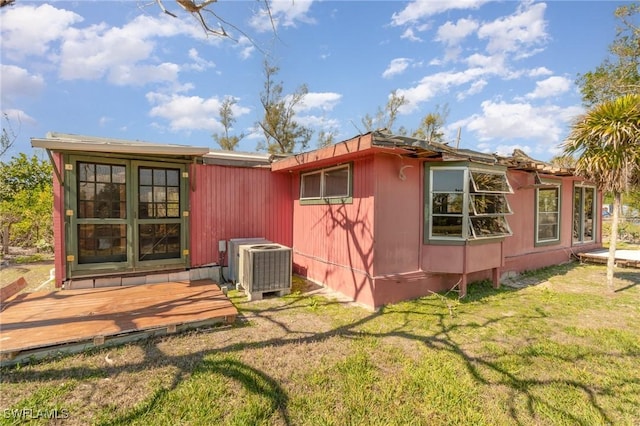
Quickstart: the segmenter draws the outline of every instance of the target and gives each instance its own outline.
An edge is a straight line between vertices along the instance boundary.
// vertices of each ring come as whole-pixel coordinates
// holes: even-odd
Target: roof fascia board
[[[316,167],[321,163],[335,163],[344,161],[364,152],[372,149],[372,136],[369,132],[368,134],[360,135],[349,140],[337,143],[323,148],[303,153],[293,155],[284,159],[279,160],[272,162],[272,171],[290,171],[309,168]]]
[[[57,138],[31,138],[31,147],[48,149],[52,151],[74,151],[131,154],[153,155],[176,156],[201,156],[209,152],[209,148],[192,146],[169,144],[159,144],[143,142],[102,139],[96,138],[61,139]]]

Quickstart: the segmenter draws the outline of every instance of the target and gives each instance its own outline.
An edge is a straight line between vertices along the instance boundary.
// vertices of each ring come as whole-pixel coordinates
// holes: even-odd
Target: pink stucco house
[[[206,148],[155,144],[59,134],[31,140],[33,146],[47,149],[55,165],[54,210],[57,285],[132,285],[153,274],[190,274],[204,267],[227,266],[228,258],[219,241],[258,236],[293,248],[293,271],[371,308],[456,287],[464,296],[469,282],[490,278],[497,286],[502,276],[568,261],[576,253],[601,247],[601,194],[596,187],[567,171],[532,159],[519,151],[510,157],[501,157],[376,131],[364,134],[328,147],[284,158],[210,150]]]

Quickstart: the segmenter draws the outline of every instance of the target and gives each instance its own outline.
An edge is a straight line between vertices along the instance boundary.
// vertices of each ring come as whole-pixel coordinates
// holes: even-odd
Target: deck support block
[[[171,324],[167,326],[167,334],[172,334],[177,332],[177,325],[175,324]]]
[[[104,345],[105,341],[105,337],[103,336],[95,336],[93,340],[94,347],[95,346],[99,346]]]
[[[493,288],[495,289],[499,289],[500,287],[500,272],[501,268],[497,267],[492,269],[492,278]]]
[[[463,273],[460,280],[459,291],[459,298],[464,298],[467,294],[467,284],[468,278],[466,273]]]

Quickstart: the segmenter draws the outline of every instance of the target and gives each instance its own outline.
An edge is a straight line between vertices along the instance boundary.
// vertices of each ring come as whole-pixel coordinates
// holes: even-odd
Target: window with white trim
[[[548,243],[559,242],[560,238],[560,197],[561,189],[560,182],[544,180],[542,186],[536,188],[536,207],[535,240],[536,244],[544,244]]]
[[[314,200],[343,199],[351,197],[351,183],[352,177],[350,165],[343,165],[319,170],[307,173],[301,175],[300,186],[300,200]]]
[[[596,206],[596,187],[583,185],[578,184],[574,187],[573,196],[573,243],[578,243],[576,244],[591,242],[595,241],[595,232]]]
[[[430,184],[427,205],[427,235],[429,240],[471,240],[502,237],[512,235],[506,216],[512,212],[505,195],[513,192],[504,171],[487,170],[464,167],[430,167],[428,175]]]

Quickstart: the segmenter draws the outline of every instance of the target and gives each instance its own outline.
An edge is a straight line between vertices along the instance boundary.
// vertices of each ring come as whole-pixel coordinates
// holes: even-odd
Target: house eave
[[[203,156],[203,163],[211,165],[231,166],[240,167],[270,167],[272,156],[268,154],[255,153],[251,153],[232,151],[217,150],[209,152]]]
[[[56,152],[83,152],[106,153],[148,155],[174,157],[200,157],[209,152],[209,148],[193,146],[173,144],[165,144],[137,141],[77,135],[54,133],[48,133],[45,138],[32,138],[31,143],[32,147],[45,149]]]

